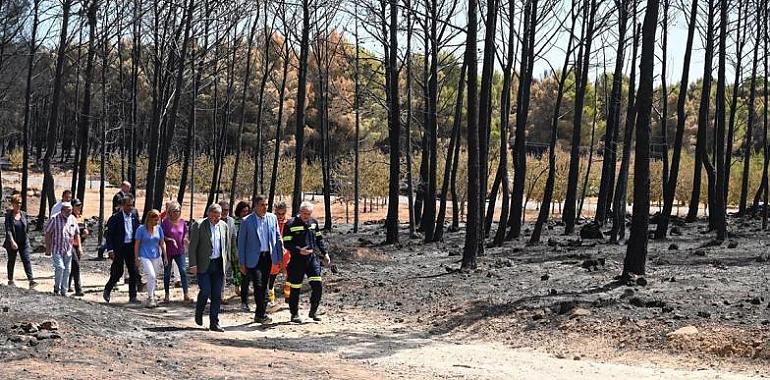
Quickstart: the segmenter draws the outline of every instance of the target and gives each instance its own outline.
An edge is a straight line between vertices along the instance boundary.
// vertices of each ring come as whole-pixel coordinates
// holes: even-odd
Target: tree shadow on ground
[[[502,317],[514,314],[517,310],[549,307],[559,314],[566,314],[573,308],[590,302],[580,299],[580,297],[608,292],[626,285],[623,281],[613,281],[604,285],[583,290],[577,291],[562,292],[557,294],[550,294],[526,296],[506,303],[494,304],[486,300],[478,300],[468,303],[463,312],[454,314],[443,323],[434,325],[429,331],[433,334],[449,334],[456,330],[472,326],[477,323],[491,318]]]
[[[239,348],[252,348],[270,350],[278,350],[301,353],[330,353],[339,352],[341,357],[345,359],[363,360],[380,358],[389,356],[401,351],[419,348],[435,341],[422,334],[415,332],[406,333],[380,334],[346,331],[336,331],[328,333],[312,333],[299,337],[259,337],[248,339],[220,338],[210,339],[211,344]]]

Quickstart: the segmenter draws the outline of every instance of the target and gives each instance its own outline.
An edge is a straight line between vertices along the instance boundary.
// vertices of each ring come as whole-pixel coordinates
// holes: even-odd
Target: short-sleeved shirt
[[[163,232],[165,238],[172,238],[176,243],[176,247],[171,244],[167,244],[166,250],[169,257],[183,256],[185,254],[184,239],[188,231],[187,222],[180,218],[175,226],[170,219],[166,218],[161,224]]]
[[[164,238],[163,229],[159,226],[155,226],[155,230],[151,233],[147,229],[145,225],[140,225],[137,230],[135,239],[140,243],[140,250],[139,254],[141,258],[154,259],[161,257],[160,241]]]
[[[65,217],[62,213],[57,213],[49,220],[45,228],[45,233],[51,235],[51,250],[53,254],[56,254],[69,256],[72,254],[73,240],[79,233],[78,224],[76,218],[72,215]]]

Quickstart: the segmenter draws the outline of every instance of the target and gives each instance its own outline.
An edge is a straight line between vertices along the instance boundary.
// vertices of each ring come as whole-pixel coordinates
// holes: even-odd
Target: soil
[[[445,243],[425,245],[410,239],[405,228],[399,246],[381,246],[382,226],[370,223],[355,235],[343,224],[327,235],[337,273],[325,272],[324,322],[289,325],[289,314],[280,298],[273,310],[273,325],[262,326],[251,323],[252,314],[239,311],[239,302],[233,293],[221,316],[226,333],[208,332],[192,323],[192,307],[181,302],[181,291],[173,288],[172,303],[151,310],[127,304],[126,285],[121,285],[108,306],[100,298],[110,262],[94,260],[93,241],[86,241],[88,258],[83,261],[85,298],[51,296],[52,279],[49,258],[34,253],[34,270],[41,284],[35,291],[27,291],[20,264],[16,266],[17,288],[0,285],[0,361],[4,362],[3,377],[144,378],[183,376],[197,378],[244,378],[259,374],[271,378],[360,378],[569,379],[701,379],[708,378],[737,379],[767,378],[770,349],[768,335],[770,291],[768,287],[767,236],[755,228],[756,222],[733,219],[735,249],[722,245],[702,248],[709,235],[703,233],[704,222],[678,226],[683,233],[665,242],[651,242],[647,286],[627,286],[615,282],[625,247],[603,242],[575,241],[557,234],[561,227],[551,226],[542,246],[528,247],[519,242],[487,250],[474,272],[458,272],[463,233],[447,233]],[[52,319],[58,321],[60,339],[19,340],[21,322],[39,323]],[[688,335],[668,334],[687,326],[698,330]],[[584,269],[585,260],[596,260],[597,268]],[[679,250],[667,249],[675,243]],[[6,277],[4,264],[0,276]]]
[[[407,226],[402,226],[400,244],[384,246],[383,215],[367,217],[358,234],[348,224],[339,224],[327,235],[335,270],[324,270],[323,322],[290,325],[288,309],[280,297],[272,311],[273,325],[261,326],[250,322],[254,314],[242,312],[233,288],[226,291],[230,295],[221,316],[224,333],[210,332],[193,324],[193,306],[182,303],[181,289],[172,289],[172,302],[153,309],[127,304],[127,286],[123,284],[113,292],[112,303],[106,305],[100,296],[109,271],[109,261],[96,261],[95,238],[85,241],[86,257],[82,262],[85,297],[53,297],[50,259],[39,253],[32,254],[35,274],[40,284],[34,292],[27,289],[20,262],[16,267],[16,287],[0,285],[0,378],[139,378],[178,377],[202,378],[355,379],[751,379],[770,378],[770,283],[770,241],[757,220],[730,218],[731,240],[722,244],[713,243],[705,221],[687,224],[674,220],[679,233],[664,241],[651,241],[647,277],[631,285],[616,282],[626,247],[601,240],[579,240],[574,236],[562,236],[562,226],[548,225],[541,246],[525,246],[529,223],[522,240],[486,250],[474,271],[459,271],[459,262],[464,238],[462,232],[447,232],[444,243],[427,245],[409,237]],[[54,319],[59,328],[51,332],[24,332],[25,322],[37,324]],[[33,232],[33,249],[41,246],[39,232]],[[0,278],[7,278],[5,265],[0,265]],[[307,311],[307,294],[303,294],[302,310]],[[0,261],[5,263],[8,257],[0,251]],[[191,285],[191,294],[194,298],[198,286]]]

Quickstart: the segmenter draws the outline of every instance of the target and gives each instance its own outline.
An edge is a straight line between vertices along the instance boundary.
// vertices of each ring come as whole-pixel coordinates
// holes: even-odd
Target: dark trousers
[[[247,275],[244,280],[246,296],[248,293],[249,284],[253,282],[254,288],[255,307],[256,307],[255,317],[260,318],[266,316],[267,285],[270,269],[272,265],[271,257],[269,252],[263,252],[261,255],[257,265],[255,268],[247,268]],[[243,297],[243,287],[242,289],[242,299]]]
[[[131,300],[136,299],[137,295],[137,287],[139,279],[139,274],[136,266],[136,262],[132,243],[126,243],[114,251],[114,259],[111,266],[109,280],[105,286],[105,292],[109,294],[122,277],[124,273],[124,265],[128,269],[129,279],[129,296]]]
[[[197,297],[196,308],[196,316],[202,315],[209,298],[211,301],[209,316],[210,322],[210,326],[219,326],[219,320],[218,316],[221,308],[222,293],[224,282],[224,277],[222,257],[210,261],[209,266],[206,272],[197,274],[198,284],[200,289]]]
[[[298,315],[299,310],[299,300],[304,277],[307,276],[311,287],[311,296],[310,301],[311,305],[310,314],[314,316],[320,303],[322,293],[321,270],[320,261],[316,255],[312,254],[308,256],[292,255],[292,259],[287,267],[287,282],[291,288],[289,300],[289,306],[292,316]]]
[[[17,256],[20,256],[28,280],[33,281],[32,267],[29,256],[29,249],[24,248],[14,251],[7,248],[8,258],[7,269],[8,277],[9,281],[13,281],[14,277],[14,272],[16,260]]]
[[[75,293],[82,293],[81,281],[80,270],[80,265],[79,263],[81,258],[77,252],[73,252],[70,274],[68,284],[68,288],[71,288],[73,280],[75,285]]]

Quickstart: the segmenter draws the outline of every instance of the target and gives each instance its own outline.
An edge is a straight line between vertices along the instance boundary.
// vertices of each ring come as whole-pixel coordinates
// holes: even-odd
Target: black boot
[[[309,314],[309,318],[317,322],[320,322],[321,320],[320,316],[317,314],[318,304],[311,304],[311,306]]]

